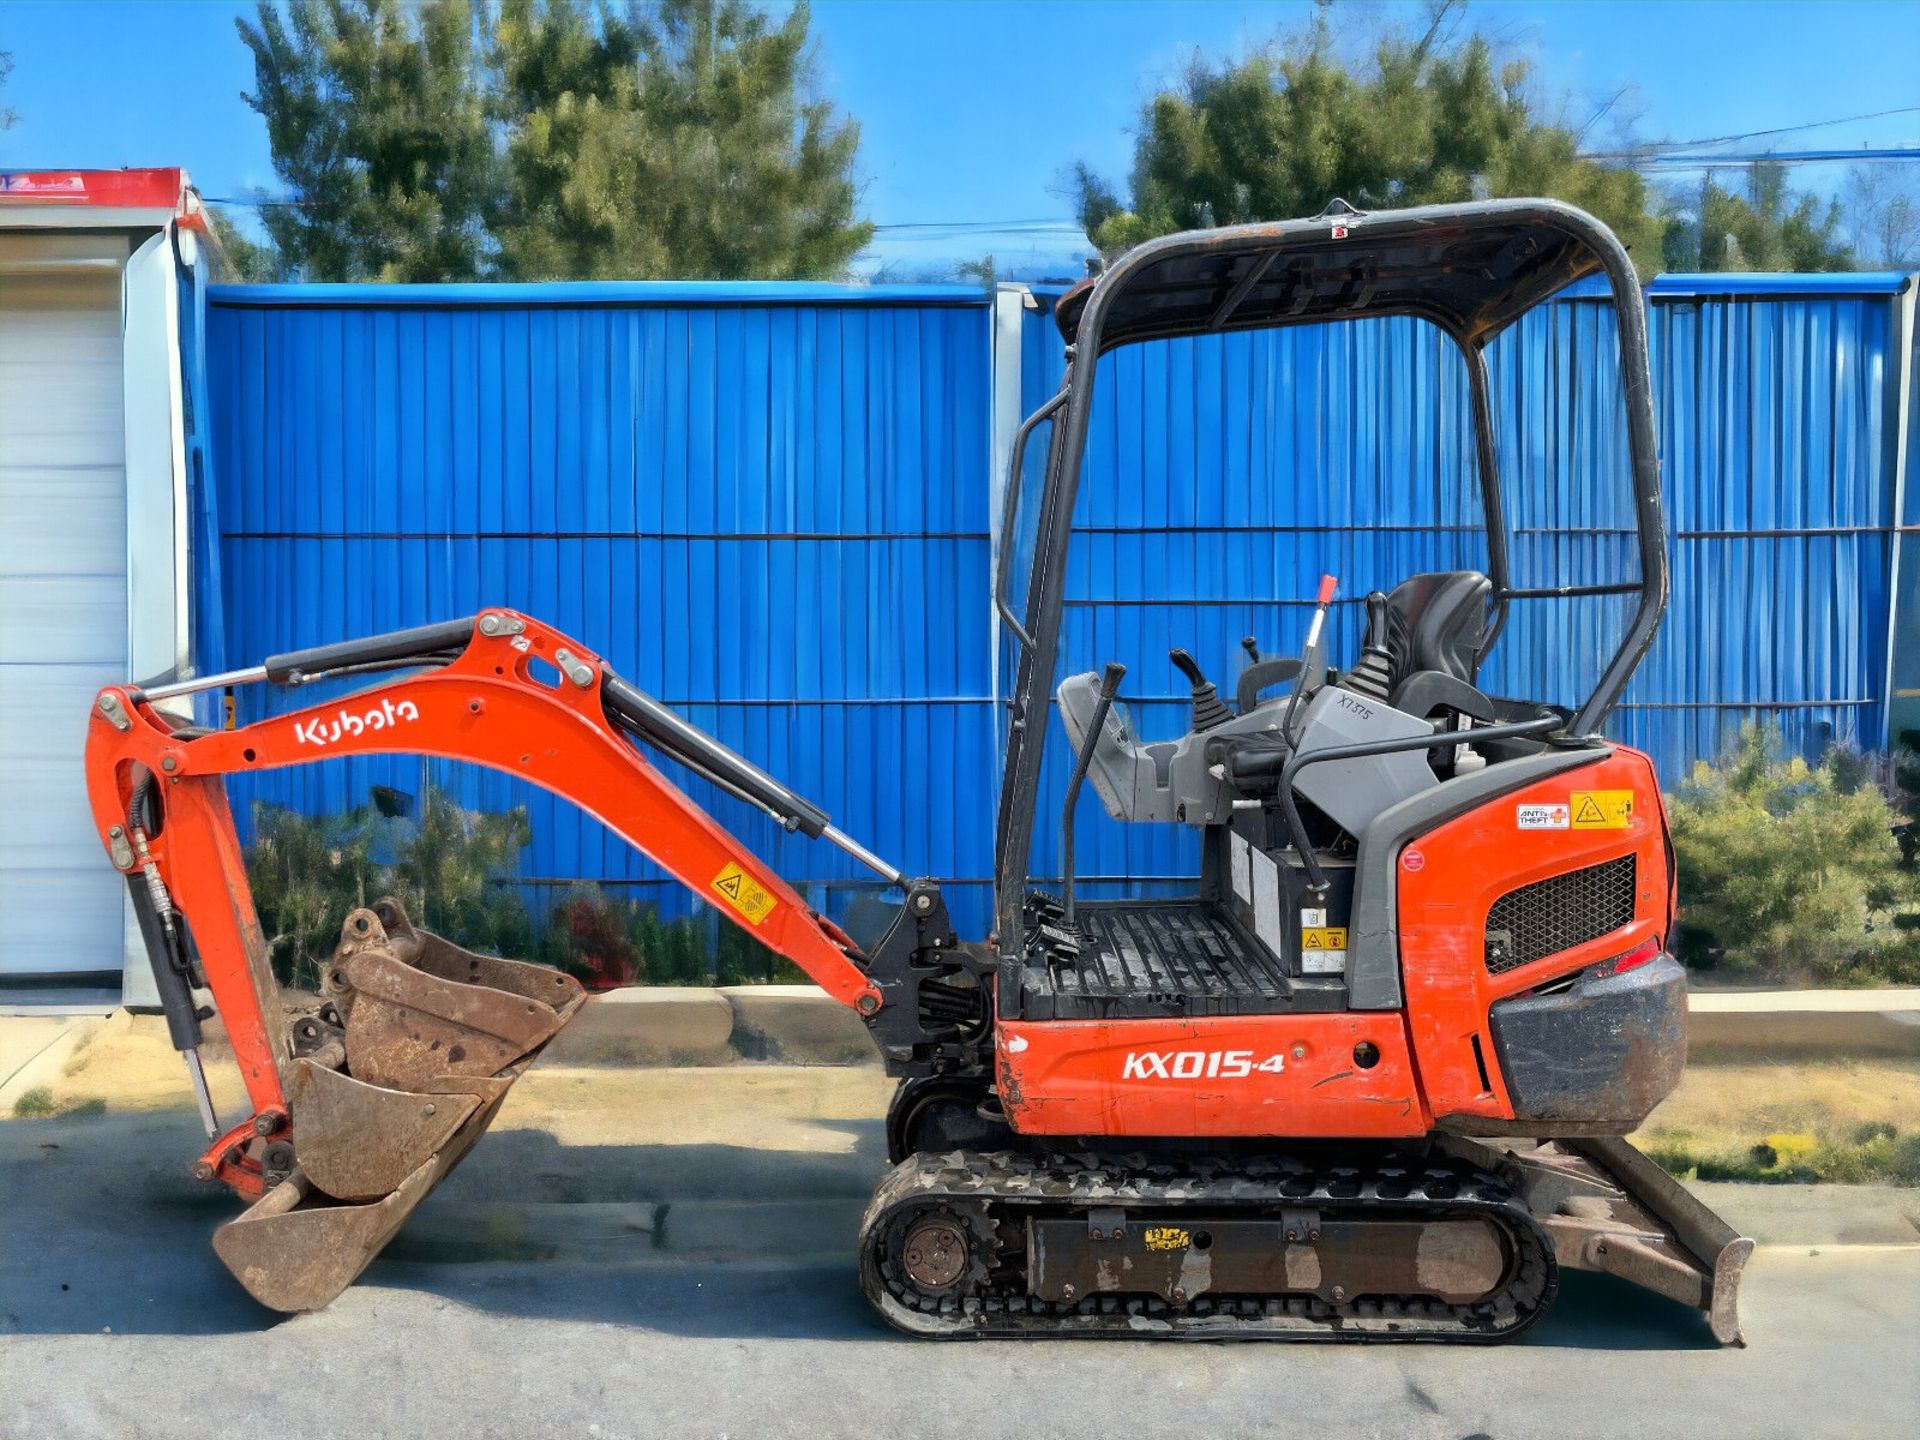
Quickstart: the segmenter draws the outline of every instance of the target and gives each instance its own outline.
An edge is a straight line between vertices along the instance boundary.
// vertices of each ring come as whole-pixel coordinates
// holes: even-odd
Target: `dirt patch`
[[[831,1153],[849,1153],[856,1143],[855,1123],[883,1118],[893,1084],[878,1067],[794,1067],[741,1063],[714,1067],[654,1068],[537,1066],[513,1089],[494,1127],[546,1130],[565,1144],[671,1144],[689,1141]],[[169,1043],[163,1018],[119,1012],[109,1018],[44,1086],[45,1114],[73,1114],[81,1107],[102,1107],[115,1113],[193,1108],[194,1100],[182,1059]],[[218,1114],[231,1121],[247,1113],[244,1088],[228,1047],[211,1043],[201,1052]]]
[[[107,1017],[91,1035],[83,1039],[63,1064],[61,1075],[46,1082],[53,1102],[63,1114],[94,1102],[115,1112],[192,1108],[194,1100],[182,1057],[172,1049],[162,1016],[136,1016],[124,1010]],[[221,1113],[240,1117],[245,1107],[245,1091],[229,1048],[211,1033],[202,1055],[211,1091]]]
[[[823,1153],[851,1153],[857,1142],[860,1123],[883,1119],[894,1084],[878,1067],[790,1067],[744,1063],[725,1066],[664,1069],[532,1069],[510,1094],[495,1127],[546,1130],[565,1144],[676,1144],[689,1142]]]

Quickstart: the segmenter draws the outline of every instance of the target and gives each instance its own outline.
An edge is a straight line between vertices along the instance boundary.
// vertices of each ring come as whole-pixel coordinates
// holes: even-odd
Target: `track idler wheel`
[[[322,977],[328,1003],[292,1026],[296,1056],[283,1070],[289,1125],[273,1143],[292,1146],[293,1164],[249,1209],[215,1234],[215,1251],[256,1300],[276,1310],[320,1309],[351,1283],[486,1130],[509,1088],[586,999],[578,981],[546,967],[475,955],[411,925],[398,901],[388,898],[348,916],[337,951]]]

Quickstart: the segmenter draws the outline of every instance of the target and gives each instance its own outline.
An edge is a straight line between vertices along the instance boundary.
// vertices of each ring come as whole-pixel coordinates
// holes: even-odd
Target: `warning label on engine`
[[[738,863],[730,863],[715,877],[711,888],[728,904],[753,925],[758,926],[777,906],[777,900],[742,869]]]
[[[1569,798],[1573,829],[1626,829],[1631,821],[1633,792],[1629,790],[1573,791]]]
[[[1301,972],[1310,975],[1339,974],[1345,970],[1348,931],[1345,927],[1303,926],[1301,933]]]

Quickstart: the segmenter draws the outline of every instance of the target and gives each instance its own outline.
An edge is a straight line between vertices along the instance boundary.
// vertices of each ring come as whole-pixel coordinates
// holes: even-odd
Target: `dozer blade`
[[[294,1164],[291,1174],[215,1234],[215,1251],[253,1297],[273,1309],[292,1312],[322,1308],[354,1280],[485,1131],[511,1086],[585,1000],[578,982],[547,968],[473,955],[410,925],[395,901],[379,907],[397,923],[391,938],[376,911],[357,910],[348,919],[326,981],[344,1021],[343,1031],[317,1021],[294,1027],[311,1051],[284,1069]]]
[[[1509,1157],[1519,1168],[1529,1204],[1552,1238],[1560,1266],[1607,1273],[1701,1310],[1716,1340],[1727,1345],[1743,1345],[1737,1307],[1739,1284],[1755,1243],[1737,1232],[1669,1175],[1622,1138],[1587,1138],[1546,1141],[1533,1150],[1514,1149]]]

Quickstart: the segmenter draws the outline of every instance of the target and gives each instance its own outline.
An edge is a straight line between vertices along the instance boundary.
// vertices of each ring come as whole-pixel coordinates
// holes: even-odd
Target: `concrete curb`
[[[879,1057],[864,1024],[854,1012],[825,994],[819,987],[802,984],[721,987],[717,992],[733,1010],[734,1048],[748,1058],[807,1064],[877,1063]]]
[[[637,987],[594,995],[542,1058],[555,1067],[720,1065],[743,1059],[833,1065],[878,1063],[877,1054],[858,1015],[810,984],[720,987]],[[1873,990],[1740,992],[1705,990],[1690,995],[1690,1052],[1695,1060],[1810,1059],[1856,1056],[1920,1057],[1920,988]],[[0,1017],[0,1117],[9,1113],[20,1092],[57,1080],[77,1044],[107,1021],[76,1015],[50,1024],[44,1017]],[[227,1053],[218,1021],[208,1023],[206,1054],[214,1059]]]
[[[731,1044],[736,1022],[733,1008],[721,994],[710,989],[638,987],[595,995],[543,1054],[543,1063],[559,1066],[627,1065],[715,1065],[738,1058]]]
[[[594,1026],[608,1055],[602,1060],[566,1060],[565,1064],[622,1064],[615,1037],[642,1014],[656,1027],[711,1024],[717,997],[732,1011],[732,1053],[753,1060],[784,1060],[793,1064],[864,1064],[878,1059],[859,1017],[816,985],[727,985],[716,991],[687,987],[619,991],[595,996],[571,1029]],[[1703,991],[1687,997],[1691,1045],[1696,1056],[1797,1056],[1867,1054],[1920,1057],[1920,988],[1891,991]],[[640,1012],[626,1008],[621,996],[646,995],[652,1003]],[[549,1053],[561,1059],[564,1034]]]
[[[1690,1050],[1705,1059],[1717,1054],[1776,1058],[1873,1054],[1910,1056],[1920,1054],[1920,989],[1769,992],[1696,992],[1689,996]]]
[[[68,1019],[0,1084],[0,1118],[11,1118],[16,1103],[23,1094],[39,1086],[56,1088],[64,1073],[65,1064],[82,1042],[100,1030],[110,1017],[85,1016]]]

